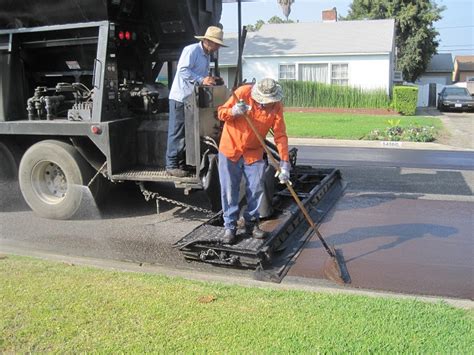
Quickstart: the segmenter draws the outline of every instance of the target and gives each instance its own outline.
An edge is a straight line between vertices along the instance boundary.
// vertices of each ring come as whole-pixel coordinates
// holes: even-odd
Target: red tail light
[[[91,125],[91,132],[96,135],[100,135],[102,132],[102,131],[101,127],[97,125],[93,125],[92,127]]]

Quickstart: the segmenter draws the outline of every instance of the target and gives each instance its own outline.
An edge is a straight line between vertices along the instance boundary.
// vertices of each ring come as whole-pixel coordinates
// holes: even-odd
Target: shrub
[[[404,134],[405,141],[406,140],[416,142],[431,142],[435,140],[434,133],[434,127],[419,127],[411,126],[407,128],[406,127]]]
[[[372,131],[367,135],[366,139],[373,140],[400,141],[423,142],[431,142],[435,140],[435,128],[432,126],[429,127],[425,126],[417,126],[411,125],[407,127],[401,127],[399,124],[400,120],[395,121],[389,120],[389,127],[382,131],[377,129]]]
[[[413,115],[415,114],[418,97],[418,88],[410,86],[395,86],[393,92],[393,101],[394,107],[396,111],[403,115]]]
[[[280,81],[284,91],[284,105],[290,107],[326,107],[349,108],[388,108],[390,104],[389,98],[384,89],[366,90],[352,87],[336,85],[331,85],[313,82],[295,81]]]

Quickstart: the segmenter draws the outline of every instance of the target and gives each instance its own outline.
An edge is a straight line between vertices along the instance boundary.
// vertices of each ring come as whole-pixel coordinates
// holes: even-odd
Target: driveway
[[[474,113],[470,112],[441,112],[434,108],[419,108],[416,115],[435,116],[440,118],[447,130],[446,134],[439,137],[437,143],[438,143],[461,148],[474,149]]]

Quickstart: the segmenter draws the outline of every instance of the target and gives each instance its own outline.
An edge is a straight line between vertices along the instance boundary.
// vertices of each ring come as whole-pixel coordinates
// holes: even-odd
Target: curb
[[[474,151],[473,149],[457,147],[436,143],[411,142],[391,141],[376,141],[346,140],[328,139],[306,138],[295,138],[289,137],[289,145],[298,146],[296,145],[305,146],[317,146],[340,147],[367,148],[379,148],[402,149],[431,150],[458,151]]]

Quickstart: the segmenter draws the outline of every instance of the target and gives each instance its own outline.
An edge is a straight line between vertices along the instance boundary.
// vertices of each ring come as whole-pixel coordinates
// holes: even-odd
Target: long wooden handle
[[[329,255],[332,257],[335,257],[334,253],[331,250],[322,236],[318,229],[316,225],[310,216],[307,210],[297,195],[289,181],[286,181],[285,183],[292,196],[300,209],[303,213],[305,217],[309,224],[315,232],[321,242]],[[249,125],[259,141],[266,153],[275,169],[279,172],[281,171],[279,164],[273,156],[266,145],[263,139],[257,130],[252,121],[250,117],[245,113],[243,115]],[[238,102],[239,100],[234,91],[233,96]]]

